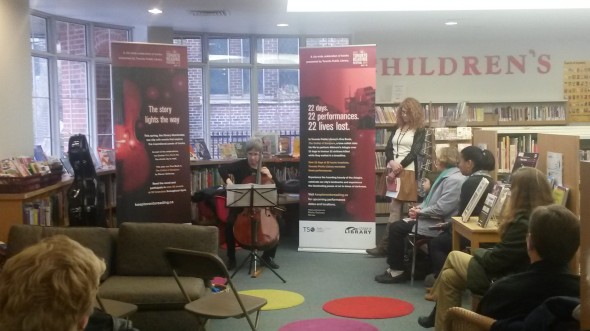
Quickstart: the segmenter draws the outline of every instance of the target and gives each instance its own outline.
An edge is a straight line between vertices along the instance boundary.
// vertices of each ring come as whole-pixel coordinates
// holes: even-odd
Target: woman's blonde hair
[[[400,104],[396,113],[396,120],[399,127],[404,125],[408,125],[410,129],[415,129],[424,127],[424,122],[425,118],[422,106],[416,99],[412,98],[405,98]],[[403,109],[407,109],[407,121],[404,120],[401,114]]]
[[[437,155],[437,160],[439,163],[443,163],[448,167],[456,167],[458,164],[460,159],[460,155],[458,150],[457,147],[449,146],[451,147],[444,147],[440,149],[440,155]]]
[[[516,214],[522,214],[528,217],[536,207],[549,205],[553,203],[551,188],[544,174],[540,171],[531,167],[521,167],[513,173],[511,177],[510,198],[509,205],[505,214],[500,220],[499,229],[500,234],[503,235],[509,223],[515,220]]]
[[[89,249],[63,235],[55,235],[27,248],[18,254],[8,259],[0,273],[0,329],[4,331],[63,331],[78,330],[81,324],[92,312],[94,300],[99,286],[99,278],[105,270],[105,264]]]

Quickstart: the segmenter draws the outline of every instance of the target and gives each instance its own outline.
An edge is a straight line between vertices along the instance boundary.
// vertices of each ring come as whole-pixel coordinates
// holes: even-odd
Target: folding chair
[[[411,274],[410,278],[411,286],[413,286],[415,275],[416,262],[417,250],[423,245],[428,243],[432,238],[424,238],[426,237],[419,238],[417,233],[418,229],[418,224],[420,219],[424,219],[437,220],[443,223],[444,219],[441,217],[436,215],[424,214],[418,213],[415,224],[412,232],[408,236],[409,243],[412,245],[412,257]]]
[[[222,260],[216,255],[210,253],[174,248],[165,248],[165,257],[172,269],[174,277],[181,291],[188,302],[185,306],[186,310],[196,315],[203,330],[208,319],[223,319],[231,317],[238,318],[246,317],[252,331],[256,330],[261,308],[267,303],[266,299],[245,295],[239,294],[231,280],[229,273]],[[207,295],[192,302],[178,277],[189,276],[201,278],[209,289],[211,285],[210,282],[212,278],[218,276],[225,277],[229,283],[230,291]],[[249,314],[256,312],[255,320],[253,323]]]

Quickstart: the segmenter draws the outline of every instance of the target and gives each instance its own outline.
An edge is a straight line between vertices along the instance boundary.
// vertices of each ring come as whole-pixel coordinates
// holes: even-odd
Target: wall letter
[[[427,60],[429,59],[426,57],[420,57],[420,75],[432,75],[436,72],[432,68],[430,72],[426,72]]]
[[[546,54],[541,54],[538,59],[538,63],[539,65],[537,68],[537,72],[543,74],[544,74],[548,73],[551,69],[550,55]]]
[[[499,67],[499,62],[500,56],[495,55],[493,56],[486,56],[487,63],[487,67],[486,74],[492,74],[496,75],[500,74],[502,70]]]
[[[390,58],[394,61],[392,66],[388,66],[388,63],[389,59],[387,58],[381,58],[382,67],[382,71],[381,75],[383,76],[387,76],[391,75],[388,69],[392,68],[394,71],[393,75],[399,76],[400,74],[400,70],[399,66],[400,62],[400,58]]]
[[[512,69],[512,65],[513,65],[519,69],[521,73],[525,73],[526,69],[525,70],[525,65],[526,55],[519,55],[520,59],[520,61],[519,62],[517,58],[513,56],[508,56],[508,67],[507,74],[513,74]]]
[[[414,72],[414,62],[416,58],[410,57],[408,59],[407,57],[408,63],[408,69],[407,74],[408,76],[412,76],[415,75]]]
[[[477,67],[478,61],[477,57],[473,56],[465,56],[463,57],[464,63],[464,70],[463,75],[481,75],[481,74]]]
[[[439,57],[439,75],[444,76],[446,76],[451,75],[455,73],[457,69],[457,62],[454,58],[448,57]],[[451,68],[447,71],[446,63],[447,61],[451,63]]]

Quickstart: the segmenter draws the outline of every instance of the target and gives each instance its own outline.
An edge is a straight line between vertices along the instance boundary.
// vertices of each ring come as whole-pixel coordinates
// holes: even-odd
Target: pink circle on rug
[[[280,328],[279,331],[380,331],[377,327],[367,323],[354,320],[337,318],[319,318],[317,319],[311,319],[298,321],[287,324]]]
[[[398,317],[407,315],[413,312],[414,307],[411,303],[397,299],[391,298],[371,296],[358,296],[356,297],[351,297],[336,299],[328,302],[323,305],[323,309],[329,313],[338,316],[353,318],[368,319],[377,319]]]

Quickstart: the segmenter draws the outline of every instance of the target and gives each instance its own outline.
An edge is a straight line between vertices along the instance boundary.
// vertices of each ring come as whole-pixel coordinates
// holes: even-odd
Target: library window
[[[34,139],[35,145],[41,145],[45,151],[50,152],[51,150],[51,119],[50,114],[51,106],[49,88],[49,80],[48,59],[40,57],[32,57],[32,94],[34,126]]]
[[[250,63],[250,39],[246,38],[223,38],[213,37],[209,39],[208,46],[208,57],[209,63]]]
[[[35,144],[42,145],[45,152],[55,156],[61,156],[67,149],[70,135],[82,133],[86,135],[92,147],[112,148],[114,139],[113,132],[113,114],[111,88],[110,41],[130,41],[130,28],[107,26],[98,26],[91,23],[71,22],[40,13],[35,13],[30,16],[31,33],[30,38],[32,56],[33,106],[33,120]]]
[[[67,151],[69,138],[73,135],[79,133],[89,135],[88,126],[89,106],[88,93],[88,71],[87,62],[63,60],[58,60],[57,64],[58,72],[58,86],[59,96],[58,111],[60,139],[60,152]]]
[[[31,50],[42,51],[47,51],[47,26],[46,19],[41,17],[34,16],[30,16],[30,38]]]
[[[61,54],[74,55],[87,56],[86,26],[81,24],[67,22],[61,21],[57,21],[56,24],[56,52]]]
[[[257,131],[298,135],[299,117],[299,46],[316,47],[341,46],[349,44],[349,37],[224,36],[219,34],[191,33],[179,33],[172,43],[187,46],[189,69],[189,122],[191,143],[200,138],[206,138],[214,157],[218,155],[216,147],[219,143],[246,140]],[[35,144],[41,144],[47,153],[60,157],[66,151],[70,135],[81,133],[86,135],[92,147],[114,148],[114,141],[110,46],[111,41],[131,41],[131,28],[107,25],[55,17],[34,11],[30,16],[30,41],[32,56],[34,130]]]

